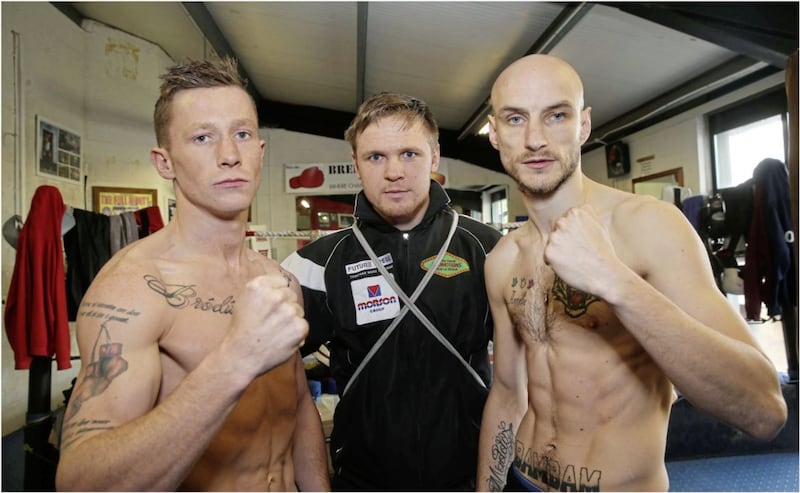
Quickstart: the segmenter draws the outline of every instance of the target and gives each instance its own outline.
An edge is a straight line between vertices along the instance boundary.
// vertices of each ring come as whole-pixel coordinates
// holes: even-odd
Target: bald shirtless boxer
[[[160,176],[174,183],[177,213],[165,228],[122,249],[104,266],[82,300],[77,321],[77,334],[82,366],[65,415],[57,483],[58,490],[187,490],[264,491],[328,490],[327,461],[319,415],[311,399],[298,350],[307,333],[297,280],[274,262],[244,247],[248,209],[259,185],[265,142],[259,139],[256,108],[232,59],[191,62],[168,70],[154,114],[158,147],[151,149],[151,159]]]
[[[672,204],[624,192],[591,181],[581,172],[581,146],[591,134],[590,108],[584,106],[582,81],[571,65],[551,56],[531,55],[514,62],[498,77],[491,92],[490,141],[499,152],[504,168],[517,182],[530,219],[499,242],[486,264],[486,281],[495,327],[494,350],[494,381],[483,414],[479,453],[478,490],[502,490],[510,467],[518,488],[549,490],[668,490],[664,457],[668,422],[675,388],[695,406],[759,439],[775,436],[786,420],[787,411],[775,369],[749,333],[747,325],[716,288],[706,254],[693,228]]]

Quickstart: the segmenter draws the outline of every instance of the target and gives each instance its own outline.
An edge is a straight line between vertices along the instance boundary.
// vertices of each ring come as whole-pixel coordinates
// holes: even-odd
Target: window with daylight
[[[490,197],[491,199],[491,222],[495,224],[503,224],[508,223],[508,202],[505,188],[492,192]]]
[[[787,150],[788,120],[786,97],[782,86],[730,107],[721,110],[708,116],[709,129],[712,145],[714,190],[736,186],[751,178],[753,170],[762,159],[771,158],[786,162]]]

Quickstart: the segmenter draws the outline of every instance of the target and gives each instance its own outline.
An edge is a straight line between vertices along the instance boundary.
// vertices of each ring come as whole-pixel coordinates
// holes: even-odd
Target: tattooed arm
[[[97,277],[84,298],[77,321],[77,336],[83,364],[65,418],[61,452],[56,481],[58,490],[162,490],[175,490],[204,450],[253,378],[283,362],[296,352],[307,329],[294,293],[287,289],[285,279],[278,273],[253,278],[235,297],[237,310],[222,323],[225,336],[207,352],[198,355],[198,361],[163,400],[157,402],[163,381],[159,342],[175,313],[164,292],[157,292],[139,269],[124,268],[116,262]],[[185,340],[189,346],[197,341]]]
[[[513,240],[508,237],[501,240],[487,258],[485,269],[486,286],[494,323],[494,363],[493,383],[483,413],[480,435],[476,489],[480,491],[502,491],[506,481],[507,472],[514,458],[515,433],[527,407],[526,373],[525,354],[523,343],[514,330],[503,296],[504,284],[510,279],[513,263],[507,260],[516,254]]]

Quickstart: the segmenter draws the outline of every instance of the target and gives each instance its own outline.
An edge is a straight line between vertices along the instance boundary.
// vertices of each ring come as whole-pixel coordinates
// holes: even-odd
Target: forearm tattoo
[[[151,275],[145,275],[144,278],[149,288],[164,297],[170,307],[180,309],[188,307],[194,309],[204,311],[208,311],[225,315],[233,315],[235,300],[233,296],[228,296],[221,301],[217,301],[214,297],[209,298],[205,300],[198,296],[196,291],[194,285],[166,284],[161,280]]]
[[[591,294],[576,289],[568,285],[556,275],[554,281],[552,291],[554,298],[562,303],[564,307],[565,314],[572,318],[577,318],[583,315],[587,312],[589,305],[601,299]]]
[[[515,438],[512,424],[501,421],[498,427],[499,431],[492,446],[491,451],[492,462],[489,468],[489,476],[487,479],[487,491],[502,491],[505,485],[507,472],[514,456],[514,442]]]

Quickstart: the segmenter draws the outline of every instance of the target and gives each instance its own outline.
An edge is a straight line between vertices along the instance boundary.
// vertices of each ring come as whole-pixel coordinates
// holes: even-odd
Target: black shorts
[[[532,491],[537,492],[544,491],[533,483],[515,467],[511,466],[508,471],[506,486],[503,491],[518,492]]]

